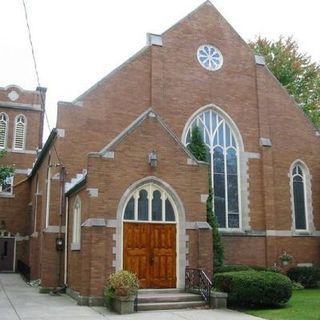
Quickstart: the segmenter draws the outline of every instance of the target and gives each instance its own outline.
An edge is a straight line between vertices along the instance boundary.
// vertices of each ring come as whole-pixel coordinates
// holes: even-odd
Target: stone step
[[[147,303],[138,303],[138,311],[142,311],[161,310],[179,309],[198,308],[204,308],[206,305],[204,301],[180,301],[176,302],[167,302]]]
[[[203,300],[201,296],[189,293],[182,292],[166,293],[152,293],[154,292],[146,293],[142,293],[142,295],[139,291],[138,296],[138,303],[146,303],[167,302],[180,302],[189,301],[187,302],[194,301],[201,301]]]
[[[163,310],[175,309],[196,308],[202,308],[206,306],[205,302],[200,295],[185,292],[184,290],[178,289],[143,289],[138,291],[138,311]]]
[[[184,289],[170,288],[166,288],[164,289],[140,289],[138,290],[138,294],[156,293],[162,294],[165,293],[184,293],[185,291]]]

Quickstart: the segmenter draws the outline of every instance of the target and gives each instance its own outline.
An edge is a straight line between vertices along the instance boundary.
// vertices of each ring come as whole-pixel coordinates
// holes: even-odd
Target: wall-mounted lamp
[[[61,237],[57,237],[56,240],[56,250],[59,251],[63,251],[64,243],[64,238]]]
[[[148,158],[149,156],[149,163],[151,167],[156,167],[157,165],[157,160],[158,162],[156,151],[153,150],[149,155]]]

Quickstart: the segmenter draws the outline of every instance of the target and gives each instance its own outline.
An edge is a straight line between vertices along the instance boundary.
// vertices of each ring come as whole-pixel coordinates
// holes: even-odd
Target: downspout
[[[67,252],[68,246],[68,226],[69,208],[69,198],[66,198],[65,201],[65,233],[64,250],[65,250],[64,255],[64,286],[67,287],[67,278],[68,266],[67,262],[68,258],[68,250]]]
[[[59,229],[58,238],[62,240],[62,226],[63,212],[65,212],[65,196],[64,192],[65,188],[65,168],[62,164],[60,171],[60,196],[59,225]],[[58,280],[60,286],[61,277],[62,261],[62,254],[63,246],[59,251],[59,265]]]
[[[50,198],[51,180],[51,168],[52,166],[50,158],[49,159],[48,171],[47,176],[47,184],[46,206],[45,226],[45,228],[48,228],[49,224],[49,218],[50,202]]]

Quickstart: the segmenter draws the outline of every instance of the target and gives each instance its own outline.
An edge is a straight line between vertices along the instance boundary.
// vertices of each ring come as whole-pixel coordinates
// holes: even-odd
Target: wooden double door
[[[136,273],[139,279],[139,284],[140,288],[172,288],[176,287],[176,224],[142,223],[124,223],[124,231],[123,236],[124,240],[123,251],[123,269]]]
[[[2,237],[4,238],[0,238],[0,272],[3,271],[15,271],[13,270],[14,264],[14,244],[15,240],[14,238],[6,237]]]

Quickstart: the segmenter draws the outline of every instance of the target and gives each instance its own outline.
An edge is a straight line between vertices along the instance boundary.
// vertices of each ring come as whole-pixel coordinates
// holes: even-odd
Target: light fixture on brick
[[[157,166],[157,160],[158,162],[156,151],[153,150],[149,155],[148,158],[149,158],[149,162],[150,166],[154,168],[155,167]]]

